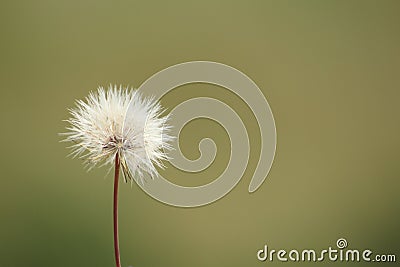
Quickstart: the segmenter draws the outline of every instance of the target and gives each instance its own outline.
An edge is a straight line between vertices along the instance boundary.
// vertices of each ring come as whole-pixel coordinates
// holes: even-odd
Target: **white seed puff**
[[[113,164],[118,153],[125,180],[132,179],[139,179],[143,183],[143,177],[147,173],[152,177],[157,176],[155,165],[163,168],[162,161],[168,158],[164,149],[170,149],[169,141],[173,138],[169,135],[170,126],[167,125],[168,116],[162,116],[163,110],[160,104],[152,98],[144,98],[137,90],[109,85],[107,92],[100,86],[96,93],[91,92],[85,100],[77,100],[74,108],[70,109],[71,118],[66,121],[70,124],[67,128],[68,132],[62,134],[67,137],[62,141],[73,142],[71,155],[85,159],[89,169],[98,164]]]

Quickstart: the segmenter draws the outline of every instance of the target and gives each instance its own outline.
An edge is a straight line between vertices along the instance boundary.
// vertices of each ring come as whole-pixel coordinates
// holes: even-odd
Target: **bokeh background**
[[[281,266],[279,262],[258,262],[256,252],[266,244],[275,249],[321,249],[334,246],[339,237],[347,238],[349,248],[370,249],[377,253],[400,255],[399,207],[400,95],[400,1],[84,1],[4,1],[0,3],[1,154],[0,205],[0,267],[55,266],[87,266],[108,267],[114,265],[112,234],[112,176],[105,167],[86,173],[79,159],[66,158],[68,151],[58,135],[66,125],[61,120],[68,118],[68,108],[100,85],[121,84],[136,87],[157,71],[174,64],[195,60],[209,60],[229,64],[250,76],[262,90],[269,102],[276,121],[278,141],[275,161],[267,180],[255,194],[248,194],[247,189],[257,162],[260,137],[256,122],[248,107],[234,95],[219,87],[198,84],[178,88],[162,99],[162,105],[171,108],[190,97],[207,96],[221,99],[237,111],[243,119],[250,135],[252,152],[249,165],[239,185],[224,198],[208,206],[188,209],[172,207],[155,201],[135,185],[123,184],[120,194],[120,241],[123,266]],[[186,157],[197,158],[200,138],[213,137],[220,149],[215,164],[204,172],[192,175],[169,168],[165,171],[170,180],[183,185],[198,185],[212,181],[225,167],[229,154],[229,142],[222,126],[207,120],[196,120],[187,125],[180,140]],[[325,261],[323,266],[344,266],[346,263]],[[294,266],[307,265],[310,263],[286,263]],[[366,263],[351,263],[352,267]]]

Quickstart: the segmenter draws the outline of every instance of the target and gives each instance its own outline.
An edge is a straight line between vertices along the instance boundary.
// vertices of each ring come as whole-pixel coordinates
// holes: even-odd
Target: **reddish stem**
[[[119,244],[118,223],[118,190],[119,180],[120,164],[119,153],[116,153],[115,160],[115,168],[114,183],[113,214],[114,238],[114,247],[115,255],[116,267],[121,267],[120,260]]]

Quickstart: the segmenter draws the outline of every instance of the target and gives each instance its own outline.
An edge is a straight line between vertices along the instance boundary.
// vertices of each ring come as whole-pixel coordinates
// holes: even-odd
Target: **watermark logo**
[[[313,262],[330,261],[334,262],[338,261],[343,262],[396,262],[396,255],[388,253],[384,254],[379,254],[375,253],[369,249],[365,249],[361,250],[348,248],[348,244],[347,240],[343,238],[339,238],[336,243],[336,247],[329,247],[326,249],[319,250],[311,249],[305,249],[301,250],[293,249],[289,250],[283,249],[275,250],[277,249],[269,249],[267,244],[263,246],[265,247],[257,251],[257,259],[262,262],[269,261],[271,262],[276,261],[285,262],[289,261],[296,262]]]
[[[339,238],[336,243],[336,244],[339,249],[343,249],[347,247],[348,243],[347,245],[347,240],[343,238]]]
[[[179,146],[179,135],[184,126],[189,122],[197,118],[207,118],[217,122],[224,127],[230,139],[231,149],[229,162],[222,174],[211,182],[205,185],[193,187],[186,187],[174,184],[161,176],[153,180],[148,178],[145,184],[138,184],[147,194],[159,201],[170,205],[182,207],[194,207],[209,204],[221,198],[231,191],[238,183],[246,170],[250,154],[250,145],[246,127],[237,113],[230,106],[219,100],[207,97],[197,97],[184,101],[171,110],[172,115],[170,123],[173,127],[172,135],[177,137],[172,145],[174,149],[169,153],[171,164],[180,170],[188,172],[200,172],[212,164],[218,151],[215,142],[209,138],[203,139],[198,145],[201,156],[195,160],[189,160],[182,153]],[[195,83],[206,83],[224,87],[242,99],[252,111],[257,121],[261,135],[261,146],[257,166],[249,185],[248,191],[252,193],[259,188],[266,178],[273,162],[276,146],[276,127],[271,109],[264,95],[257,85],[246,75],[237,69],[220,63],[204,61],[194,61],[175,65],[167,68],[155,74],[143,83],[139,88],[144,94],[154,97],[158,100],[173,89],[183,85]]]

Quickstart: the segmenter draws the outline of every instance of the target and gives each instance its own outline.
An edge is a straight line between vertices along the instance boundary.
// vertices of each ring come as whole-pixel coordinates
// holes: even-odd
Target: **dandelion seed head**
[[[143,178],[146,173],[153,177],[158,175],[155,166],[163,167],[162,161],[168,158],[165,151],[171,148],[169,144],[172,138],[169,134],[170,126],[166,124],[169,116],[162,116],[163,110],[160,104],[152,98],[144,98],[139,91],[128,88],[124,88],[110,85],[107,91],[102,86],[95,92],[91,92],[85,100],[77,100],[75,107],[69,110],[71,117],[67,120],[68,126],[64,141],[74,143],[70,146],[72,156],[83,158],[89,169],[97,165],[104,165],[113,164],[118,153],[125,180],[138,179],[143,182]]]

